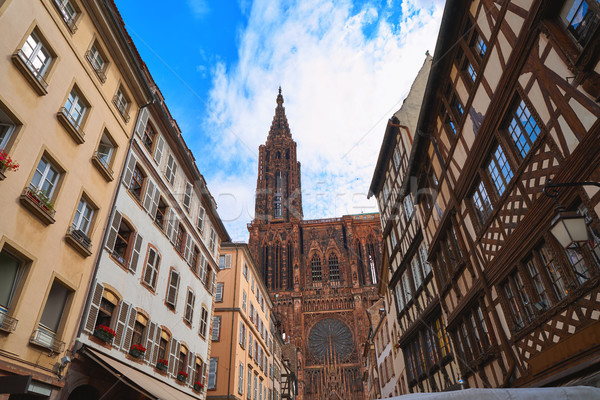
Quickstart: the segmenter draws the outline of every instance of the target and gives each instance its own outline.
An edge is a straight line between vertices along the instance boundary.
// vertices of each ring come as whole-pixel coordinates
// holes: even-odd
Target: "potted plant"
[[[116,335],[115,331],[108,327],[109,326],[102,325],[98,325],[95,330],[93,334],[96,337],[102,341],[106,343],[111,343],[113,339]]]
[[[143,358],[146,350],[146,348],[139,344],[135,344],[131,346],[129,353],[132,356],[136,358]]]
[[[196,381],[195,383],[194,381],[193,388],[194,390],[199,392],[200,391],[202,390],[204,386],[200,381]]]
[[[19,166],[19,164],[14,161],[4,150],[0,150],[0,180],[4,179],[4,172],[8,171],[12,171],[14,172],[18,170]]]
[[[42,208],[46,211],[51,212],[53,209],[53,205],[45,191],[32,187],[30,187],[28,191],[28,197],[32,199],[38,206]]]
[[[156,368],[161,371],[166,372],[168,367],[168,360],[164,359],[160,359],[157,361]]]
[[[188,374],[184,371],[179,371],[177,375],[177,380],[179,380],[181,382],[185,382],[187,379],[188,378]]]

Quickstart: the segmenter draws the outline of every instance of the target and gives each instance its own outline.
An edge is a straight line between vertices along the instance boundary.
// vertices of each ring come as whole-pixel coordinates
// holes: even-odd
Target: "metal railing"
[[[43,192],[38,189],[28,186],[24,189],[23,196],[28,198],[37,206],[44,212],[53,218],[54,218],[56,212],[52,204],[48,198]]]
[[[61,107],[60,112],[83,139],[84,135],[85,137],[85,133],[80,129],[81,125],[81,119],[80,121],[76,121],[70,113],[66,108],[67,107]]]
[[[108,162],[102,154],[98,151],[96,151],[93,156],[93,158],[97,160],[107,171],[111,175],[115,174],[114,173]]]
[[[47,88],[48,84],[45,80],[42,73],[33,65],[31,61],[25,54],[21,49],[17,53],[21,61],[26,65],[28,69],[34,77],[42,86],[45,90]]]
[[[55,353],[60,353],[64,349],[65,343],[57,339],[55,333],[52,332],[40,326],[35,330],[34,330],[30,339],[30,343],[46,348],[50,350]]]
[[[90,63],[92,67],[103,84],[106,80],[106,75],[104,71],[104,66],[100,67],[94,59],[91,53],[91,49],[86,52],[86,57]]]
[[[75,240],[84,247],[89,250],[91,250],[92,244],[91,245],[91,240],[85,233],[78,229],[72,226],[70,226],[68,231],[68,235]]]
[[[18,320],[12,317],[8,316],[6,311],[2,309],[0,309],[0,330],[5,332],[9,332],[9,333],[15,330],[18,322]]]
[[[113,102],[126,122],[129,122],[130,117],[128,112],[127,109],[127,104],[122,102],[116,94],[113,98]]]

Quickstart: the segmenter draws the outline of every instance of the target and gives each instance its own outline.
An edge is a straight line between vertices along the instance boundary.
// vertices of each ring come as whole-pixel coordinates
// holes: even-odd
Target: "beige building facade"
[[[56,1],[45,0],[31,1],[2,0],[0,8],[0,148],[19,164],[18,171],[0,170],[0,200],[3,204],[0,221],[0,376],[32,375],[31,383],[21,390],[54,398],[63,385],[70,354],[82,315],[93,267],[102,246],[105,226],[133,130],[138,109],[152,98],[138,69],[136,56],[125,42],[121,26],[115,24],[114,11],[103,2],[82,0]]]

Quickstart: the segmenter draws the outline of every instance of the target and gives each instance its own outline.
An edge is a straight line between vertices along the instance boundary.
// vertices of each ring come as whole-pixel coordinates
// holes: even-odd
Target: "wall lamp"
[[[572,211],[570,212],[558,203],[557,198],[559,194],[558,188],[565,187],[571,187],[594,186],[600,188],[600,183],[586,181],[582,182],[554,183],[548,180],[543,189],[543,193],[547,196],[555,200],[556,205],[555,212],[558,214],[552,219],[550,230],[552,234],[559,242],[563,248],[577,247],[579,242],[585,242],[589,239],[586,221],[584,216],[577,212]]]

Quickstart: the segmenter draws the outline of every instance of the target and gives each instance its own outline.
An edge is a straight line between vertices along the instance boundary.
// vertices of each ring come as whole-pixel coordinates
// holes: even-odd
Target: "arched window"
[[[321,260],[317,253],[312,256],[311,263],[312,282],[321,282],[322,278]]]
[[[339,263],[337,255],[335,253],[331,253],[328,260],[329,276],[330,280],[333,281],[340,281],[340,274]]]
[[[357,259],[357,270],[359,283],[360,285],[364,285],[365,281],[365,274],[364,261],[363,256],[362,247],[358,239],[355,243],[355,252]]]
[[[188,350],[184,345],[180,346],[180,349],[177,362],[177,370],[176,368],[177,374],[179,371],[186,372],[187,372],[187,362]]]
[[[287,255],[286,253],[287,261],[287,288],[292,290],[293,286],[293,248],[291,243],[288,243],[287,248]]]
[[[282,258],[282,251],[281,244],[277,243],[273,248],[272,255],[271,284],[272,289],[279,289],[281,286],[281,280]]]
[[[99,325],[103,325],[110,328],[114,327],[116,316],[116,311],[119,300],[115,295],[107,290],[104,290],[100,303],[100,307],[98,311],[98,314],[95,325],[95,328],[99,326]]]
[[[138,312],[136,318],[134,325],[133,332],[132,340],[131,344],[133,345],[135,344],[145,346],[144,339],[146,327],[148,326],[148,320],[145,316]]]
[[[274,218],[282,218],[282,190],[283,184],[281,171],[276,172],[276,180],[274,200]]]
[[[376,251],[376,247],[372,238],[370,238],[367,245],[369,274],[371,279],[370,283],[374,285],[377,284],[378,280],[379,271],[378,271]]]

